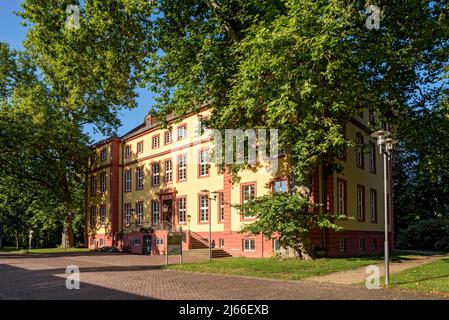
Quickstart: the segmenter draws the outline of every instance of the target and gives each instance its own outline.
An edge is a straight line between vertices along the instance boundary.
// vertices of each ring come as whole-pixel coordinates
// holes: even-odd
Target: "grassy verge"
[[[214,260],[212,262],[194,263],[178,265],[172,265],[167,268],[176,270],[222,274],[251,276],[255,277],[288,280],[297,280],[312,276],[317,276],[324,275],[339,271],[346,270],[377,263],[381,261],[379,257],[362,257],[360,258],[351,258],[319,259],[306,261],[302,260],[294,259],[279,260],[275,259],[261,259],[239,258],[234,258]]]
[[[431,263],[425,264],[415,268],[405,270],[401,272],[393,274],[390,279],[391,287],[441,294],[449,294],[449,258],[445,258]]]
[[[41,254],[58,253],[62,253],[66,252],[71,253],[76,252],[88,252],[88,248],[67,248],[67,252],[64,248],[40,248],[38,249],[32,249],[28,252],[31,254]],[[7,248],[0,249],[0,252],[6,252],[14,254],[18,254],[25,253],[26,249],[17,250],[16,248],[9,247],[5,247]]]
[[[210,262],[202,262],[177,265],[172,265],[167,268],[176,270],[219,274],[240,275],[264,278],[291,280],[298,280],[313,276],[319,276],[345,270],[349,270],[373,264],[383,263],[383,256],[371,256],[369,257],[339,258],[325,258],[307,261],[295,259],[277,260],[279,259],[261,259],[239,258],[217,259]],[[420,252],[408,251],[393,251],[390,257],[391,261],[395,261],[413,259],[424,254]]]

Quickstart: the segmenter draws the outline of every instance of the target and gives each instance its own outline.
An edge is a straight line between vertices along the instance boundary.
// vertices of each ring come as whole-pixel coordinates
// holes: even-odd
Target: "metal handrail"
[[[191,230],[189,230],[190,234],[191,234],[195,235],[192,237],[194,238],[206,245],[209,246],[209,241],[208,239],[203,237],[197,233]]]

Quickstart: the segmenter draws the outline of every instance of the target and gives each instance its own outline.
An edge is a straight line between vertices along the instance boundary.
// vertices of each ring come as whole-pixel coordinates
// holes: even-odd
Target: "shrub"
[[[408,249],[449,250],[449,219],[441,218],[432,218],[434,219],[423,220],[416,223],[404,230],[400,230],[397,241],[397,245],[399,248]]]

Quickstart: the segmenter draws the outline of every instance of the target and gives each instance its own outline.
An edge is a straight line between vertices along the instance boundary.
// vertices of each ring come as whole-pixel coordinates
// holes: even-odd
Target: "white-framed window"
[[[90,219],[91,217],[90,224],[92,229],[95,229],[96,227],[96,207],[94,206],[93,205],[90,209]]]
[[[339,242],[339,251],[340,253],[344,253],[346,250],[346,239],[340,239]]]
[[[163,238],[159,237],[157,238],[156,238],[155,242],[156,246],[162,246],[164,242]]]
[[[273,239],[273,251],[275,251],[276,252],[281,250],[281,245],[279,240],[277,239]]]
[[[253,239],[243,239],[243,251],[255,251],[255,240]]]
[[[180,197],[182,198],[178,198],[178,211],[179,223],[185,223],[186,221],[186,198],[184,197]]]
[[[369,163],[369,172],[375,174],[376,174],[376,147],[375,143],[371,142],[370,142]]]
[[[131,222],[131,204],[125,204],[124,207],[125,224],[126,227],[130,226]]]
[[[369,115],[369,122],[371,123],[375,122],[375,113],[373,109],[371,108],[368,109]]]
[[[160,164],[158,163],[153,163],[152,166],[152,185],[155,186],[159,186],[160,184]]]
[[[159,223],[160,211],[160,206],[159,201],[153,200],[152,203],[152,224],[154,225]]]
[[[160,145],[160,138],[159,134],[152,137],[152,148],[158,148]]]
[[[221,222],[223,222],[225,218],[225,207],[224,194],[223,192],[219,192],[219,218]]]
[[[143,223],[143,202],[138,202],[136,206],[137,216],[137,225],[142,225]]]
[[[142,190],[143,188],[143,178],[144,180],[143,171],[143,167],[137,167],[136,170],[136,189],[138,190]]]
[[[105,193],[107,188],[106,179],[106,172],[101,172],[100,175],[100,191],[104,193],[104,191]]]
[[[370,192],[370,212],[371,222],[373,223],[377,222],[377,190],[373,189],[371,189]]]
[[[224,238],[219,238],[219,246],[220,248],[224,248],[225,245]]]
[[[101,238],[100,241],[100,247],[103,247],[104,245],[104,239]]]
[[[100,208],[100,220],[101,226],[105,226],[106,224],[106,207],[105,205],[101,205]]]
[[[372,239],[371,246],[372,250],[377,250],[377,239]]]
[[[138,237],[134,237],[133,240],[133,245],[136,246],[140,246],[140,238]]]
[[[143,141],[141,141],[137,143],[137,152],[138,154],[143,152],[144,148]]]
[[[364,140],[362,135],[361,134],[357,134],[356,139],[356,145],[357,143],[356,150],[356,166],[363,169],[364,167],[364,158],[363,149]]]
[[[131,182],[132,184],[131,178],[132,180],[131,176],[131,172],[132,171],[129,170],[125,171],[125,192],[130,192],[131,190]]]
[[[242,186],[242,199],[243,203],[241,204],[244,204],[248,202],[253,200],[255,197],[255,184],[248,184],[250,185],[246,185]],[[245,212],[243,212],[245,218],[252,218],[252,216],[250,216]]]
[[[364,251],[365,249],[365,239],[359,239],[358,244],[359,242],[359,251]]]
[[[186,169],[187,171],[186,156],[184,155],[182,155],[178,157],[178,180],[181,181],[185,181],[186,179]]]
[[[181,125],[183,126],[178,127],[178,140],[181,140],[186,138],[187,136],[187,129],[186,125]]]
[[[288,184],[287,180],[275,180],[273,183],[273,192],[276,193],[283,193],[287,192],[288,188]]]
[[[125,158],[127,159],[131,158],[132,154],[132,150],[130,145],[127,145],[125,148]]]
[[[206,149],[202,150],[201,149],[199,156],[199,175],[202,176],[208,176],[209,174],[209,170],[210,166],[208,163],[208,157],[209,159],[208,150]]]
[[[97,153],[96,151],[92,154],[91,161],[92,164],[97,162]]]
[[[165,172],[165,182],[168,183],[172,183],[173,181],[173,167],[172,160],[167,160],[164,162]]]
[[[209,220],[209,200],[208,195],[200,195],[200,222],[208,222]]]
[[[97,184],[96,183],[96,176],[91,176],[91,194],[92,196],[96,195]]]
[[[106,161],[107,157],[107,151],[106,149],[102,149],[100,153],[100,157],[102,162],[105,161]]]
[[[365,187],[361,185],[357,185],[357,216],[358,220],[363,221],[365,218]]]
[[[170,131],[166,131],[164,134],[164,142],[165,144],[169,144],[172,143],[173,139],[173,134],[171,130]]]
[[[346,192],[347,188],[346,181],[339,179],[337,181],[337,210],[338,214],[342,215],[346,215],[347,214],[346,201]]]

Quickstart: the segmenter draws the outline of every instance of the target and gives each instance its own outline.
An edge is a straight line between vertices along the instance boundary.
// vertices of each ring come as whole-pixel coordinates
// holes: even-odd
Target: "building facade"
[[[255,218],[243,216],[232,204],[241,204],[253,198],[272,192],[284,192],[288,186],[288,177],[282,155],[278,159],[279,163],[277,172],[270,172],[266,164],[240,171],[237,178],[221,167],[209,162],[208,156],[212,148],[212,138],[202,135],[203,119],[209,118],[209,110],[205,109],[200,112],[188,115],[181,121],[169,119],[170,129],[164,129],[150,116],[146,117],[144,123],[122,137],[111,137],[92,146],[94,154],[89,165],[89,172],[86,177],[85,242],[90,249],[113,246],[123,251],[144,254],[164,254],[166,249],[166,234],[171,231],[183,229],[183,250],[187,251],[197,247],[199,242],[208,247],[210,234],[212,247],[221,249],[232,256],[259,257],[270,257],[280,249],[277,240],[240,233],[242,225],[253,222]],[[345,214],[353,219],[339,222],[345,229],[341,232],[318,230],[311,233],[312,243],[315,248],[329,256],[345,256],[375,254],[383,252],[384,226],[383,196],[384,192],[382,158],[366,124],[372,116],[368,110],[346,125],[346,136],[365,148],[348,149],[339,156],[343,169],[342,173],[332,173],[323,166],[318,169],[312,181],[311,202],[325,204],[317,210]],[[390,231],[392,227],[391,193],[388,187]],[[391,172],[390,168],[387,175],[390,182]]]

